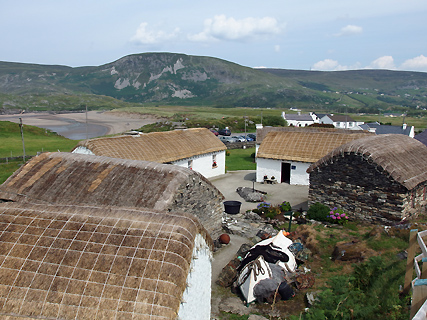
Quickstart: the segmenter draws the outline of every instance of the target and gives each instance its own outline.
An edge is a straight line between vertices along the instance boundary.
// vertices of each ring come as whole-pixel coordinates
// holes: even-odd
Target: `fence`
[[[427,320],[427,248],[424,242],[423,237],[427,236],[427,230],[419,232],[415,229],[410,231],[409,245],[403,293],[408,294],[412,286],[412,297],[410,318],[413,320]],[[415,253],[417,249],[417,242],[422,254],[415,256]],[[413,274],[415,268],[416,278],[413,280]],[[422,267],[420,270],[420,264],[421,263]]]
[[[10,157],[0,158],[0,165],[3,164],[8,164],[10,162],[20,161],[22,160],[23,162],[23,156],[21,155],[22,156],[18,156]],[[33,155],[26,155],[25,158],[25,162],[35,156]]]

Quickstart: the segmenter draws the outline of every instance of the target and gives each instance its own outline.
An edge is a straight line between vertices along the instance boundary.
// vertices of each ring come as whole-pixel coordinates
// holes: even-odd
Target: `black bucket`
[[[224,208],[226,213],[231,214],[237,214],[240,212],[241,202],[239,201],[224,201]]]

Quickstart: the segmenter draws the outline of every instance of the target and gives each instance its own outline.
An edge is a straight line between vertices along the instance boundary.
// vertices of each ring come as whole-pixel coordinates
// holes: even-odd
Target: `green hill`
[[[145,104],[229,107],[276,108],[295,108],[334,112],[375,112],[379,109],[386,110],[402,109],[412,113],[422,114],[427,106],[427,73],[380,70],[362,70],[329,72],[274,69],[253,69],[223,60],[215,58],[172,53],[145,53],[126,56],[113,62],[98,66],[76,67],[40,65],[6,62],[0,62],[0,102],[4,113],[10,109],[49,110],[83,110],[86,105],[92,109],[110,109]]]
[[[25,149],[26,156],[33,156],[40,152],[45,152],[50,151],[54,152],[58,150],[68,152],[77,144],[77,141],[67,139],[51,131],[33,126],[25,125],[23,129]],[[0,121],[0,158],[7,158],[21,156],[23,155],[23,148],[20,128],[19,124],[7,121]]]

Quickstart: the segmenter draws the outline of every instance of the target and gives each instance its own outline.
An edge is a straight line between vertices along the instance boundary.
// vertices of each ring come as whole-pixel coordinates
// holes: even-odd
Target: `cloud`
[[[368,66],[365,68],[372,69],[386,69],[391,70],[396,69],[394,62],[394,60],[392,56],[383,56],[375,60]]]
[[[409,59],[405,61],[401,64],[400,69],[404,70],[421,71],[427,71],[427,57],[423,56],[425,55],[421,55],[410,59]]]
[[[206,19],[204,23],[204,30],[200,33],[188,36],[188,39],[192,41],[230,40],[242,41],[254,38],[276,35],[282,31],[282,27],[274,17],[255,18],[249,17],[241,20],[237,20],[232,17],[227,18],[225,15],[218,15],[213,17],[215,18]]]
[[[326,59],[316,63],[312,66],[312,70],[327,71],[332,71],[345,70],[345,67],[340,65],[339,65],[338,61],[330,59]]]
[[[362,33],[363,32],[363,28],[359,26],[353,25],[348,25],[344,27],[343,27],[338,34],[334,35],[338,37],[345,36],[350,36]]]
[[[179,32],[179,28],[175,28],[173,32],[171,33],[166,33],[160,30],[158,31],[149,30],[147,29],[148,23],[144,22],[140,24],[140,25],[136,31],[135,35],[131,38],[131,41],[140,44],[154,44],[159,43],[163,41],[172,39],[172,38],[176,37]]]
[[[280,45],[275,45],[274,48],[275,53],[276,52],[280,52],[281,48],[280,50]]]

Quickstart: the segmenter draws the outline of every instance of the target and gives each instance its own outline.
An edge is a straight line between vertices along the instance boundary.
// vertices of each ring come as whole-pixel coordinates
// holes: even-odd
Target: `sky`
[[[130,54],[150,52],[169,52],[220,58],[246,67],[330,71],[364,69],[383,69],[427,72],[427,0],[307,0],[303,1],[275,0],[256,1],[250,0],[189,1],[185,0],[36,0],[0,0],[0,61],[73,66],[97,66],[112,62]]]

